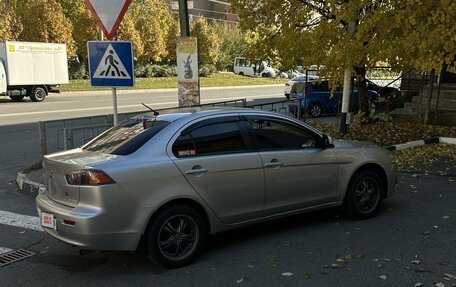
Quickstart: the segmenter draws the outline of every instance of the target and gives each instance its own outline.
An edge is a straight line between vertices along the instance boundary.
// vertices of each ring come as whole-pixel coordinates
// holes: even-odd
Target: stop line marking
[[[14,213],[0,210],[0,224],[29,229],[39,231],[43,231],[42,227],[41,226],[40,218],[36,216],[31,216],[19,214]]]

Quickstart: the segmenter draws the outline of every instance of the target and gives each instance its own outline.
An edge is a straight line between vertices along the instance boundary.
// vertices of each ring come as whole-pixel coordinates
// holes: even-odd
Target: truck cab
[[[3,65],[3,63],[0,59],[0,95],[5,94],[6,94],[7,88],[6,73],[5,69]]]

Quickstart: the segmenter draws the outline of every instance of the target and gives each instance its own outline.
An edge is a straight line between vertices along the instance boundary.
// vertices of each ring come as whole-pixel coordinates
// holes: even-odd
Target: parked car
[[[306,81],[306,77],[305,75],[301,75],[291,79],[291,80],[286,83],[285,82],[285,86],[284,93],[287,99],[291,99],[290,98],[291,89],[294,83],[305,83]],[[312,80],[318,78],[318,76],[314,75],[308,75],[309,80]]]
[[[389,110],[389,111],[398,107],[402,105],[400,103],[402,99],[400,99],[401,93],[399,89],[391,86],[381,86],[377,84],[370,80],[367,80],[367,89],[369,90],[376,91],[384,100],[385,98],[385,109]]]
[[[42,226],[47,233],[71,245],[87,250],[127,250],[144,252],[152,260],[168,268],[176,268],[190,263],[205,245],[207,235],[276,217],[341,205],[350,217],[362,219],[372,217],[377,213],[383,200],[393,194],[397,180],[396,169],[391,152],[381,147],[366,143],[334,140],[317,130],[295,119],[276,113],[250,109],[188,109],[156,116],[139,116],[110,129],[82,147],[45,156],[43,162],[46,190],[37,196],[36,201]]]
[[[301,111],[306,112],[313,117],[319,117],[323,114],[330,114],[336,112],[341,103],[342,97],[342,89],[336,89],[331,91],[328,80],[322,80],[314,79],[307,82],[298,82],[294,83],[290,92],[290,99],[301,99]],[[352,94],[352,110],[359,110],[359,94],[356,86]],[[376,91],[368,90],[368,98],[370,102],[374,102],[379,99],[379,95]],[[297,110],[297,104],[291,104],[289,110],[295,113]]]

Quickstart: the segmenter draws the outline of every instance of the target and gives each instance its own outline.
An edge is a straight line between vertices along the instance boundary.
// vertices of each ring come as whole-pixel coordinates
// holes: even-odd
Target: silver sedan
[[[126,250],[143,252],[156,262],[168,268],[176,268],[190,263],[204,246],[207,235],[248,224],[302,212],[341,205],[348,216],[361,219],[372,217],[379,209],[383,200],[393,194],[397,180],[396,169],[391,151],[366,143],[334,140],[317,130],[297,120],[275,113],[246,109],[189,109],[161,115],[140,116],[110,129],[81,148],[45,156],[43,161],[46,190],[37,196],[36,201],[42,225],[47,232],[58,239],[77,247],[90,250]]]

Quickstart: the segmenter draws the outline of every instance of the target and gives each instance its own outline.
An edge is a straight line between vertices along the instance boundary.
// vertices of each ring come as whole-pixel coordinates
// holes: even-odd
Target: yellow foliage
[[[191,36],[198,38],[199,60],[199,64],[213,64],[215,65],[218,59],[218,54],[219,52],[221,39],[215,32],[214,27],[210,26],[205,18],[199,18],[191,23]]]
[[[330,78],[334,82],[341,82],[344,68],[373,66],[380,61],[389,63],[400,69],[413,68],[428,71],[435,68],[438,72],[443,62],[452,63],[456,55],[456,2],[447,0],[438,1],[394,0],[379,1],[353,0],[348,1],[330,0],[271,0],[267,1],[245,0],[232,0],[233,7],[240,16],[242,29],[250,34],[257,35],[254,50],[258,58],[267,58],[276,53],[284,65],[290,67],[298,65],[308,66],[314,64],[324,65],[325,69],[319,73]],[[348,23],[354,19],[357,23],[356,34],[352,38],[347,31]]]
[[[22,5],[17,9],[21,17],[23,25],[25,28],[19,36],[19,40],[26,41],[42,42],[63,43],[67,44],[67,51],[70,56],[75,54],[75,48],[74,41],[72,37],[72,25],[66,17],[60,4],[55,0],[35,0],[31,1],[18,1],[16,5]]]
[[[7,41],[16,40],[23,28],[22,24],[18,18],[13,8],[6,2],[0,2],[0,41]]]

